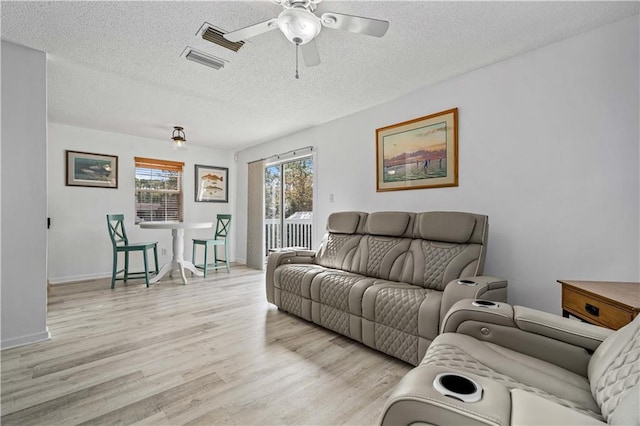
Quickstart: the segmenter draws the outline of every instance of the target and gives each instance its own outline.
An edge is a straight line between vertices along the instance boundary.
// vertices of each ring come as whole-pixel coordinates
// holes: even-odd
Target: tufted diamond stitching
[[[409,334],[417,336],[418,332],[418,312],[421,304],[431,291],[431,290],[420,288],[416,289],[400,288],[382,288],[376,295],[374,315],[375,322],[389,326]]]
[[[337,257],[340,250],[349,240],[354,237],[351,235],[346,235],[334,234],[330,233],[328,235],[325,253],[323,257],[324,258],[322,264],[331,265],[338,265],[341,263],[337,261]]]
[[[380,324],[375,324],[375,339],[376,349],[414,365],[418,365],[418,337],[390,327]]]
[[[280,288],[285,291],[298,295],[301,295],[301,285],[304,275],[310,270],[315,269],[317,267],[303,264],[301,265],[289,265],[283,269],[280,275]]]
[[[464,250],[465,245],[455,245],[451,247],[442,247],[434,246],[432,242],[428,241],[422,241],[422,250],[425,257],[425,270],[423,279],[425,287],[442,291],[447,283],[443,281],[444,273],[451,260]]]
[[[297,316],[302,317],[302,297],[285,291],[281,291],[281,301],[280,308]]]
[[[521,389],[535,394],[564,406],[595,418],[601,421],[603,420],[602,416],[598,413],[579,405],[575,402],[558,397],[543,390],[520,382],[509,376],[500,373],[488,367],[462,350],[454,346],[441,344],[434,345],[432,344],[429,348],[421,364],[450,368],[457,371],[464,371],[499,382],[509,389]]]
[[[351,289],[355,284],[363,279],[363,277],[350,275],[336,274],[323,276],[320,285],[320,303],[345,311],[349,310],[348,306],[349,294]]]
[[[625,392],[640,382],[640,328],[639,326],[632,337],[612,363],[597,381],[595,389],[595,398],[601,409],[604,418],[608,420],[609,417],[618,405]]]
[[[368,253],[367,266],[367,276],[380,278],[380,266],[385,255],[395,246],[400,242],[400,239],[386,240],[381,240],[370,236],[367,240]]]
[[[349,323],[349,314],[338,309],[322,305],[320,307],[320,321],[323,326],[327,328],[349,337],[351,337]]]

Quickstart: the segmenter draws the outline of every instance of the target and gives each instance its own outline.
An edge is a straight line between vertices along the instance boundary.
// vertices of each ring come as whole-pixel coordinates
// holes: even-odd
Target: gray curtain
[[[247,234],[246,265],[252,268],[262,270],[264,269],[265,259],[264,247],[265,247],[263,232],[264,232],[263,220],[264,210],[264,176],[265,160],[260,160],[248,164],[248,193],[247,216]]]

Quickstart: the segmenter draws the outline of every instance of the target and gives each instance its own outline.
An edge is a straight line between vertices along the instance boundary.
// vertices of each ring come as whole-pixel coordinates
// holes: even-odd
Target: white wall
[[[638,20],[636,16],[423,89],[394,101],[276,141],[238,153],[238,186],[241,190],[237,203],[238,239],[245,242],[246,206],[246,162],[306,145],[315,145],[317,152],[316,219],[315,242],[323,234],[327,216],[333,211],[348,210],[376,211],[385,210],[427,211],[456,210],[488,214],[490,223],[489,244],[485,273],[509,279],[509,302],[558,313],[560,309],[560,291],[556,279],[640,281],[640,200]],[[375,129],[447,109],[459,107],[459,187],[379,193],[375,191]],[[245,258],[245,247],[236,245],[237,259]],[[335,194],[335,203],[329,203],[330,194]]]
[[[46,246],[47,242],[46,225],[46,134],[47,130],[46,89],[46,57],[45,53],[2,41],[1,46],[2,65],[1,172],[1,255],[1,348],[6,348],[49,339],[49,334],[46,325]]]
[[[49,123],[48,178],[48,214],[52,222],[49,232],[49,262],[48,275],[51,282],[56,283],[110,276],[112,265],[112,248],[107,229],[106,214],[124,213],[127,233],[131,241],[159,241],[159,265],[171,260],[172,247],[170,230],[143,230],[134,224],[135,215],[134,180],[134,157],[138,156],[184,162],[184,221],[214,221],[217,213],[234,213],[233,207],[236,200],[235,165],[232,152],[201,147],[190,142],[187,151],[172,150],[170,146],[171,127],[167,127],[167,140],[156,140],[54,123]],[[114,155],[118,156],[119,180],[117,189],[79,187],[65,186],[65,150],[71,150]],[[229,190],[229,203],[203,203],[194,201],[194,164],[201,164],[229,168],[230,183]],[[213,229],[185,230],[185,258],[191,259],[191,237],[212,237]],[[133,268],[142,268],[141,256],[131,256]],[[229,244],[232,250],[235,244],[233,225]],[[166,249],[166,255],[161,255],[162,249]]]

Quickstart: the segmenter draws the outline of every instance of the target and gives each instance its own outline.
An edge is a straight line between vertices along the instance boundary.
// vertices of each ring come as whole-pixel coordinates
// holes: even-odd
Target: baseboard
[[[65,284],[74,282],[94,280],[97,279],[111,278],[111,272],[104,272],[102,273],[90,274],[70,276],[62,277],[48,278],[48,283],[52,285]],[[246,265],[246,260],[242,259],[232,259],[230,263],[240,263]]]
[[[35,343],[50,340],[51,336],[47,326],[45,331],[38,333],[7,339],[3,339],[0,343],[0,349],[3,350],[17,347]]]
[[[111,272],[104,272],[106,273],[89,274],[64,277],[50,278],[48,280],[51,285],[64,284],[73,282],[93,280],[96,279],[111,278]]]

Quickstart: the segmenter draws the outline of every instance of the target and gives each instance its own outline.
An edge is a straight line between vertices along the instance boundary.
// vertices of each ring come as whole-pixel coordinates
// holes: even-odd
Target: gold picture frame
[[[385,127],[376,129],[376,175],[377,181],[376,188],[377,192],[418,189],[453,187],[458,186],[458,130],[457,126],[458,108],[448,110]]]
[[[117,189],[118,185],[118,156],[92,153],[66,150],[66,186],[95,187]]]

